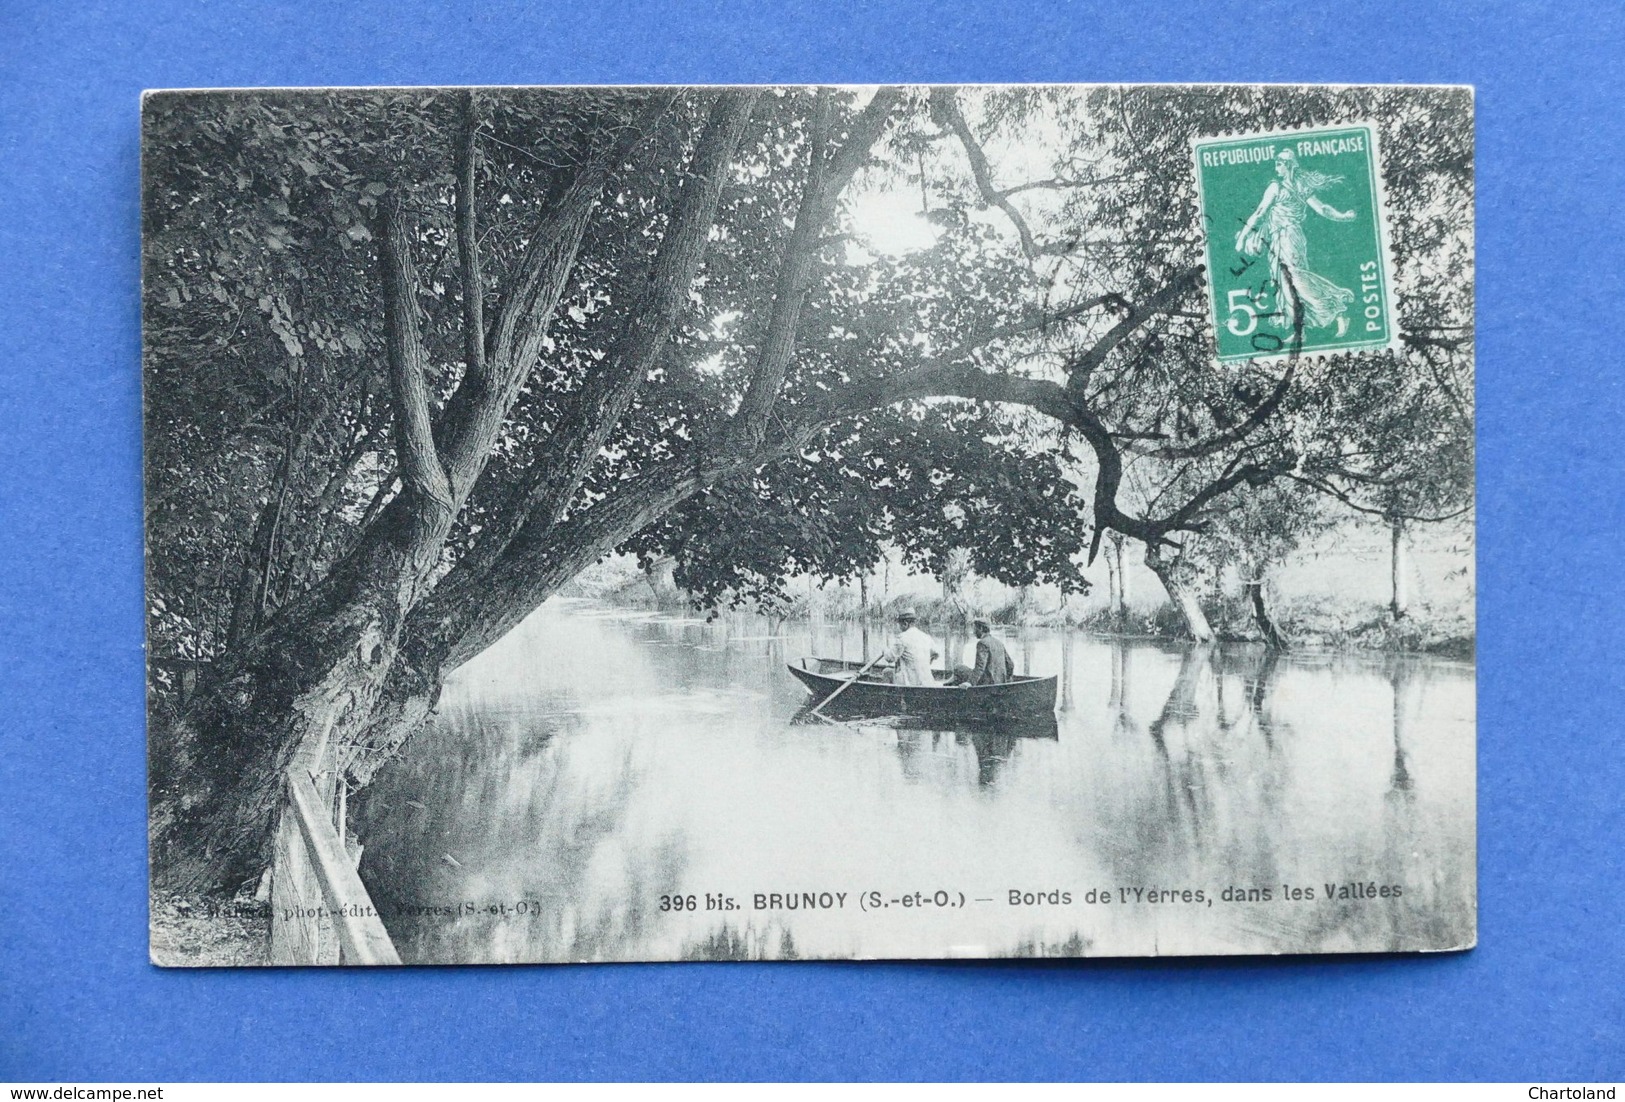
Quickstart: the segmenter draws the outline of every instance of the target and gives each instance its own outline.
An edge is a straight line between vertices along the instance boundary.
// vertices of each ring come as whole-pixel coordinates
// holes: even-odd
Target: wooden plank
[[[369,965],[399,964],[400,960],[386,929],[375,913],[368,893],[343,849],[311,781],[296,767],[288,773],[290,803],[305,841],[307,854],[321,887],[324,903],[333,915],[345,963]]]
[[[280,814],[274,845],[271,886],[272,925],[271,942],[271,963],[280,966],[308,965],[316,963],[305,938],[305,921],[297,909],[301,901],[297,893],[294,849],[303,849],[303,842],[293,821],[291,808],[285,801]]]
[[[290,799],[284,800],[276,836],[271,881],[272,924],[271,963],[277,965],[312,966],[341,964],[341,947],[332,921],[317,914],[326,904],[309,856],[309,850]]]

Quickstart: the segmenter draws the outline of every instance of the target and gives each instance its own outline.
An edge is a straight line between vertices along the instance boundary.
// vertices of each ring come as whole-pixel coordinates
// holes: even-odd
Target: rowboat
[[[867,716],[906,716],[936,723],[946,728],[969,727],[985,728],[1012,725],[1053,725],[1057,691],[1057,677],[1018,676],[1008,683],[964,687],[947,685],[913,686],[892,684],[867,673],[829,704],[828,713]],[[813,657],[801,659],[801,665],[787,664],[788,671],[808,688],[816,705],[850,682],[864,662]],[[939,683],[948,677],[943,671],[932,671]]]

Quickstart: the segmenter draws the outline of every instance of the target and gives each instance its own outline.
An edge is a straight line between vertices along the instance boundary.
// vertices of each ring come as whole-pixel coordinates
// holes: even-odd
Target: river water
[[[854,624],[773,625],[754,616],[701,620],[555,599],[450,681],[436,717],[351,805],[351,827],[366,846],[360,869],[405,962],[433,963],[664,959],[1338,952],[1460,948],[1475,940],[1474,677],[1471,665],[1431,658],[1301,654],[1273,657],[1257,647],[1190,648],[1040,629],[1002,629],[1019,669],[1063,678],[1057,728],[1043,737],[792,722],[807,693],[783,668],[804,655],[863,657],[864,633]]]

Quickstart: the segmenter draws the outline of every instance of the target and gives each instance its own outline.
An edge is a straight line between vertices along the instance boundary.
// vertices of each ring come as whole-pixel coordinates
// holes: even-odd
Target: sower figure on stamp
[[[930,663],[940,656],[931,637],[916,626],[916,615],[913,609],[904,607],[895,614],[900,634],[882,656],[878,664],[891,664],[891,682],[900,685],[931,685],[935,683]]]
[[[1347,334],[1349,323],[1348,310],[1355,300],[1355,293],[1310,270],[1303,226],[1309,209],[1334,222],[1354,221],[1355,212],[1335,210],[1314,193],[1344,178],[1300,167],[1296,155],[1289,148],[1278,153],[1275,163],[1277,179],[1269,184],[1259,204],[1236,237],[1236,250],[1244,255],[1257,255],[1267,249],[1271,276],[1287,331],[1297,329],[1296,312],[1302,306],[1305,326],[1321,328],[1335,324],[1338,338]]]
[[[1011,681],[1014,676],[1014,662],[1002,642],[992,633],[990,621],[977,617],[973,622],[973,632],[977,638],[975,668],[969,667],[962,664],[955,667],[949,684],[963,686],[1001,684]]]

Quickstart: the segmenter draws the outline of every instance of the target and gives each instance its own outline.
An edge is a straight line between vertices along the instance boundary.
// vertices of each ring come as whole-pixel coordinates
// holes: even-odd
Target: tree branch
[[[1199,285],[1204,268],[1199,264],[1178,272],[1160,289],[1144,300],[1133,305],[1123,319],[1082,355],[1073,360],[1067,367],[1069,378],[1068,389],[1081,394],[1093,372],[1102,364],[1113,350],[1144,324],[1161,313],[1192,288]]]
[[[526,511],[536,510],[551,522],[569,502],[634,398],[671,335],[701,267],[731,161],[760,94],[754,90],[728,90],[718,94],[691,159],[687,175],[649,277],[647,299],[637,315],[611,347],[604,369],[590,377],[561,421],[574,427],[549,441],[542,480],[532,489]]]
[[[1116,499],[1123,475],[1122,455],[1105,423],[1070,388],[1045,380],[982,371],[974,366],[936,361],[888,378],[856,384],[816,408],[813,423],[823,426],[849,415],[901,401],[927,397],[958,397],[972,400],[1024,406],[1047,415],[1080,433],[1094,452],[1097,466],[1093,503],[1096,531],[1090,547],[1090,563],[1098,552],[1100,537],[1108,527],[1149,542],[1162,536],[1143,521],[1121,512]]]
[[[452,492],[434,443],[425,373],[426,359],[418,326],[415,277],[398,197],[391,193],[379,206],[379,254],[385,309],[386,350],[392,393],[397,452],[402,484],[449,509],[453,508]]]
[[[840,195],[880,137],[901,94],[898,88],[881,88],[855,118],[845,142],[824,162],[812,157],[797,214],[775,281],[773,302],[766,332],[753,365],[750,382],[729,431],[734,445],[747,447],[763,438],[795,346],[796,330],[808,287],[809,277],[826,222],[833,214]],[[823,143],[815,134],[822,126],[815,116],[813,146]]]
[[[1113,435],[1085,399],[1084,390],[1089,375],[1123,340],[1201,281],[1202,267],[1185,268],[1146,300],[1129,308],[1125,318],[1070,365],[1066,386],[1029,378],[988,373],[939,360],[899,375],[851,387],[829,408],[852,412],[911,398],[948,396],[1024,405],[1053,417],[1082,434],[1096,456],[1097,468],[1093,500],[1095,526],[1087,561],[1094,562],[1105,530],[1111,528],[1150,544],[1162,539],[1168,529],[1124,513],[1116,502],[1123,475],[1122,453]]]
[[[744,451],[677,456],[622,481],[608,498],[558,523],[541,523],[538,517],[524,527],[485,573],[479,591],[436,617],[414,615],[409,621],[410,661],[428,668],[442,663],[453,669],[497,641],[567,580],[682,502],[718,480],[794,453],[817,431],[803,426]]]
[[[1414,331],[1402,331],[1400,335],[1401,342],[1414,348],[1438,347],[1453,351],[1458,350],[1465,345],[1471,342],[1471,335],[1455,338],[1444,338],[1427,336]]]
[[[1064,322],[1103,307],[1129,312],[1132,307],[1122,295],[1113,292],[1078,301],[1061,309],[1041,312],[1021,321],[980,331],[942,355],[943,360],[955,360],[975,349],[1004,338],[1045,331]]]
[[[1134,449],[1135,454],[1146,457],[1169,460],[1193,459],[1211,455],[1244,439],[1271,417],[1279,408],[1290,389],[1294,380],[1299,361],[1297,357],[1291,357],[1281,378],[1268,396],[1235,426],[1191,444],[1141,449]]]
[[[687,175],[649,277],[647,299],[612,346],[602,368],[588,376],[557,419],[555,431],[538,450],[533,466],[534,476],[507,505],[491,517],[475,546],[455,565],[426,600],[423,616],[433,621],[458,603],[476,600],[486,572],[526,524],[552,525],[569,503],[641,387],[652,364],[669,339],[703,261],[729,165],[760,93],[753,90],[729,90],[718,94],[693,154]]]
[[[1243,485],[1262,486],[1274,478],[1289,473],[1292,464],[1283,460],[1273,464],[1248,464],[1239,466],[1233,461],[1228,471],[1199,490],[1175,511],[1159,519],[1147,521],[1147,527],[1162,534],[1177,530],[1190,528],[1198,519],[1203,508],[1219,497]]]
[[[1454,408],[1458,416],[1465,422],[1470,422],[1472,418],[1471,412],[1458,394],[1456,388],[1441,372],[1434,360],[1430,345],[1423,345],[1419,349],[1423,361],[1427,366],[1436,383]]]
[[[893,86],[879,89],[854,120],[845,141],[829,161],[825,193],[827,212],[832,214],[840,195],[855,174],[868,160],[871,150],[889,123],[891,114],[902,98],[901,90]]]
[[[1030,190],[1074,190],[1092,186],[1098,186],[1118,182],[1128,178],[1128,174],[1117,174],[1109,176],[1086,178],[1075,178],[1071,179],[1059,177],[1033,181],[999,190],[999,194],[1008,197]]]
[[[456,233],[460,263],[461,288],[463,301],[463,331],[466,369],[470,374],[483,375],[485,371],[484,287],[476,226],[475,194],[479,155],[477,141],[478,116],[473,90],[465,90],[461,95],[462,126],[455,165],[456,187],[455,197]]]
[[[998,207],[1009,219],[1019,235],[1024,256],[1030,261],[1037,257],[1039,249],[1024,219],[1009,200],[1006,192],[1002,192],[995,186],[987,158],[972,132],[960,109],[952,88],[936,87],[930,91],[931,114],[936,122],[952,130],[966,152],[977,188],[985,203]]]
[[[1355,500],[1345,491],[1324,480],[1287,472],[1286,477],[1316,491],[1330,496],[1354,510],[1361,513],[1391,519],[1406,520],[1427,523],[1439,523],[1465,515],[1474,508],[1474,502],[1470,501],[1454,511],[1437,514],[1410,513],[1390,507],[1374,507],[1361,504]]]
[[[484,468],[500,428],[543,349],[547,329],[566,286],[592,212],[613,166],[624,160],[675,99],[670,94],[653,97],[635,122],[611,134],[601,133],[559,202],[551,208],[536,230],[520,266],[514,293],[505,298],[492,323],[492,338],[486,345],[486,372],[466,374],[447,404],[440,425],[450,484],[458,502],[463,501]]]
[[[1289,344],[1290,352],[1287,368],[1276,386],[1263,402],[1236,426],[1190,445],[1169,447],[1138,453],[1152,457],[1167,459],[1189,459],[1213,454],[1225,447],[1242,440],[1274,414],[1286,396],[1295,377],[1302,345],[1304,316],[1290,271],[1282,270],[1287,292],[1293,301],[1293,333]]]

